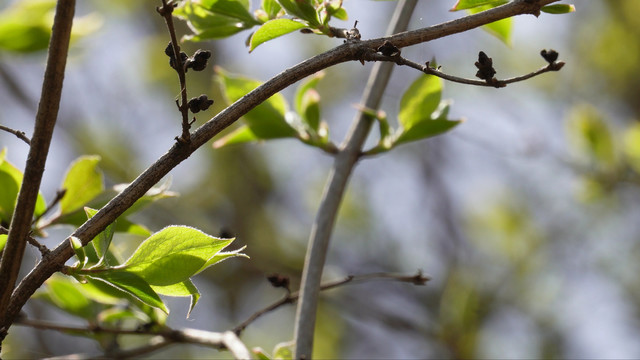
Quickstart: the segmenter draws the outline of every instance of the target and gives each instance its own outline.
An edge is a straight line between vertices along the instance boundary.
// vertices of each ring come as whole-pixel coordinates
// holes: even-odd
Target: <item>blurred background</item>
[[[640,358],[640,144],[640,17],[640,2],[634,0],[577,2],[575,14],[515,17],[510,45],[480,29],[404,49],[403,56],[418,62],[435,58],[447,73],[472,78],[476,70],[473,64],[481,50],[492,56],[498,79],[528,73],[546,64],[538,52],[553,47],[567,65],[560,71],[498,89],[446,83],[443,98],[453,99],[450,118],[467,121],[447,134],[361,161],[356,169],[340,211],[325,270],[326,281],[369,272],[416,273],[419,269],[433,278],[425,287],[382,281],[351,285],[321,293],[315,348],[317,358]],[[170,173],[171,189],[181,196],[159,201],[134,218],[154,231],[175,223],[196,227],[210,234],[232,234],[252,259],[232,259],[202,273],[193,280],[204,296],[187,320],[188,299],[168,298],[170,326],[225,332],[284,294],[266,281],[267,274],[290,275],[293,289],[298,287],[307,240],[332,158],[293,139],[213,149],[206,145]],[[72,44],[60,112],[41,191],[49,202],[54,197],[70,162],[82,154],[99,154],[108,186],[131,181],[174,143],[181,123],[174,101],[178,94],[178,80],[163,51],[169,39],[163,20],[154,9],[161,1],[78,1],[77,14],[85,34]],[[189,54],[201,47],[213,51],[210,64],[263,81],[305,59],[340,44],[342,40],[295,33],[262,45],[250,54],[244,44],[249,32],[244,32],[216,42],[183,44]],[[47,51],[18,51],[0,47],[0,124],[32,134]],[[329,68],[319,86],[323,119],[329,123],[332,141],[341,143],[352,121],[372,64],[353,62]],[[101,354],[99,344],[91,339],[15,326],[3,348],[7,358],[37,358],[74,353]],[[250,348],[260,346],[269,353],[275,344],[292,339],[295,305],[281,307],[250,325],[241,338]],[[355,20],[364,39],[383,36],[396,2],[346,0],[348,22],[334,21],[333,26],[351,28]],[[198,126],[226,106],[211,66],[206,71],[187,74],[190,96],[205,93],[216,100],[213,108],[198,116]],[[449,12],[454,0],[419,1],[409,28],[416,29],[463,16],[464,12]],[[381,107],[394,123],[402,94],[419,73],[407,68],[396,68]],[[148,356],[163,358],[225,358],[230,354],[192,345],[175,345]],[[85,323],[42,302],[32,301],[24,308],[29,317],[80,325]],[[28,147],[10,133],[0,132],[0,147],[8,149],[6,159],[23,170]],[[51,228],[44,243],[52,248],[74,230],[70,227]],[[24,266],[25,274],[40,256],[36,249],[29,247]],[[291,104],[295,87],[282,92]],[[3,0],[0,10],[22,2]],[[179,35],[190,33],[180,22]],[[368,144],[377,142],[375,129]]]

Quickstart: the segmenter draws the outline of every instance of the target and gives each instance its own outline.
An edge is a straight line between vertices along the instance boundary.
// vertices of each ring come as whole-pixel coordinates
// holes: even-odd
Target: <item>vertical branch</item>
[[[26,164],[22,183],[13,215],[6,245],[0,264],[0,343],[4,337],[11,321],[7,314],[8,304],[17,279],[32,221],[35,206],[54,128],[58,114],[73,18],[75,10],[75,0],[59,0],[57,4],[52,33],[50,41],[41,97],[37,112],[34,131]]]
[[[350,176],[357,161],[364,143],[370,131],[373,121],[370,117],[360,112],[354,120],[351,130],[335,160],[334,165],[330,172],[322,197],[321,203],[311,231],[302,278],[300,297],[297,310],[294,337],[296,344],[295,359],[307,359],[311,358],[313,346],[313,339],[320,282],[331,235],[339,207]],[[366,108],[373,109],[378,108],[392,71],[394,63],[375,63],[363,94],[363,104]],[[409,21],[417,0],[401,0],[397,6],[387,30],[387,36],[406,30]]]

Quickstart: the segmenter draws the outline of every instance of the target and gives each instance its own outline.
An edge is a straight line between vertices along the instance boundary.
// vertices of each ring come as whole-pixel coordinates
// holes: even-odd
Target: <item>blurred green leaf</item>
[[[276,360],[289,360],[293,359],[293,350],[292,352],[293,343],[290,341],[286,342],[282,342],[275,345],[273,352],[273,359]]]
[[[493,7],[507,3],[507,0],[458,0],[454,6],[449,11],[456,11],[470,9],[478,7],[483,6],[491,5]]]
[[[8,235],[4,234],[0,234],[0,250],[1,252],[4,248],[5,247]]]
[[[307,27],[305,24],[289,19],[275,19],[267,22],[260,27],[253,34],[250,41],[250,52],[253,51],[256,47],[265,42],[287,34],[300,29]]]
[[[19,169],[5,159],[7,151],[4,147],[0,153],[0,189],[3,189],[0,192],[0,222],[4,223],[8,226],[11,220],[18,195],[23,179],[23,174]],[[38,216],[44,212],[46,208],[46,204],[44,198],[39,192],[34,211],[34,215]]]
[[[287,104],[283,96],[279,92],[260,104],[243,116],[244,120],[255,136],[261,139],[268,139],[288,137],[295,137],[297,133],[285,120],[285,114],[287,110]],[[219,67],[215,67],[222,86],[223,93],[228,103],[233,103],[262,84],[258,81],[235,75],[231,75]]]
[[[261,140],[253,133],[248,125],[243,125],[230,133],[229,133],[213,143],[213,148],[220,148],[224,146],[243,143],[256,141]]]
[[[606,167],[611,167],[615,165],[616,159],[616,152],[614,146],[614,142],[608,126],[596,109],[586,105],[575,108],[571,113],[569,117],[568,126],[569,135],[576,149],[591,160],[596,165]]]
[[[190,305],[187,315],[187,319],[189,317],[193,309],[197,303],[200,297],[200,294],[197,288],[190,279],[179,283],[163,286],[151,286],[158,294],[169,296],[178,297],[187,297],[187,296],[191,298]]]
[[[29,53],[44,50],[48,47],[56,1],[54,0],[24,0],[15,2],[0,12],[0,50],[6,50],[21,53]],[[96,13],[92,13],[84,16],[75,18],[72,31],[72,40],[82,36],[88,35],[98,29],[102,23],[102,18]]]
[[[213,237],[193,228],[181,226],[169,226],[154,234],[142,243],[129,259],[120,268],[136,274],[152,285],[157,286],[171,285],[185,281],[208,265],[210,260],[233,241],[233,239],[221,239]]]
[[[53,276],[46,281],[45,285],[47,300],[62,310],[70,314],[89,320],[95,317],[98,307],[91,302],[87,297],[85,293],[82,289],[82,285],[68,277],[58,276]]]
[[[273,19],[277,17],[282,8],[279,3],[275,0],[262,0],[262,8],[265,12],[267,15],[269,19]]]
[[[636,173],[640,174],[640,123],[636,122],[627,129],[625,131],[623,136],[624,154],[626,155],[629,165],[633,168]]]
[[[71,163],[61,187],[67,191],[60,202],[60,210],[61,214],[68,214],[81,208],[98,195],[104,191],[103,176],[97,165],[100,160],[100,156],[83,156]]]
[[[114,223],[111,223],[99,234],[93,239],[91,243],[94,248],[99,259],[98,266],[104,262],[109,265],[109,262],[106,256],[114,234]],[[92,218],[99,210],[92,209],[86,206],[84,209],[88,219]]]
[[[175,9],[173,14],[179,18],[185,20],[190,28],[195,33],[193,35],[184,36],[182,40],[199,41],[224,38],[245,30],[261,23],[254,19],[248,11],[248,1],[215,0],[195,1],[190,0],[182,3],[182,5]]]
[[[103,282],[109,285],[134,297],[145,304],[162,310],[166,313],[170,312],[157,294],[144,279],[134,273],[118,269],[93,272],[85,275],[86,277]]]
[[[271,358],[263,349],[259,347],[256,347],[252,349],[252,352],[256,355],[257,359],[262,360],[271,360]]]
[[[448,101],[442,101],[437,109],[427,118],[423,118],[409,128],[403,127],[400,132],[396,133],[392,145],[395,146],[405,143],[424,139],[442,134],[449,131],[461,123],[462,123],[462,120],[448,120],[447,117],[450,105]]]
[[[511,43],[511,39],[513,24],[513,19],[510,17],[497,21],[493,22],[483,26],[482,27],[484,30],[495,36],[509,46]],[[506,3],[506,1],[497,1],[487,5],[479,6],[468,9],[469,14],[473,14],[478,13]]]
[[[294,100],[294,105],[296,112],[301,113],[303,112],[302,107],[303,98],[307,91],[311,89],[316,89],[319,81],[323,79],[325,75],[325,71],[319,71],[311,76],[297,87]]]
[[[300,114],[303,120],[309,127],[315,131],[317,131],[319,127],[320,123],[320,96],[315,89],[310,89],[306,91],[302,99],[301,110]]]
[[[400,103],[400,108],[398,116],[400,124],[407,130],[426,119],[430,119],[432,114],[437,108],[440,102],[442,87],[442,79],[432,75],[423,74],[414,81],[404,93]]]
[[[543,12],[551,14],[562,14],[574,12],[576,11],[575,5],[571,4],[554,4],[550,5],[544,6],[540,9]]]

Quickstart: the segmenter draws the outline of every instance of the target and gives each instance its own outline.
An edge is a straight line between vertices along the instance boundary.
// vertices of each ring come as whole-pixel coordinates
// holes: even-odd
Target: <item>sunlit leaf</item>
[[[275,0],[262,0],[262,8],[265,12],[270,20],[276,18],[281,9],[282,9],[279,3]]]
[[[153,286],[164,286],[179,283],[187,280],[202,269],[214,256],[231,243],[234,239],[221,239],[213,237],[193,228],[182,226],[169,226],[154,234],[142,243],[129,259],[120,268],[136,274]]]
[[[298,133],[285,121],[285,114],[287,110],[287,104],[283,96],[279,92],[244,115],[243,118],[255,136],[261,139],[268,139],[288,137],[294,137]],[[225,97],[229,103],[235,102],[260,85],[260,82],[240,76],[230,74],[226,72],[219,67],[215,68],[223,88],[223,92]]]
[[[243,143],[256,141],[261,140],[251,130],[248,125],[243,125],[213,143],[213,148],[220,148],[224,146]]]
[[[104,190],[103,177],[102,173],[97,166],[100,160],[100,156],[82,156],[73,162],[67,171],[62,187],[66,192],[60,203],[60,210],[62,214],[70,213],[81,208],[98,195]]]
[[[624,152],[630,165],[636,172],[636,173],[640,174],[640,123],[636,122],[627,129],[624,134],[623,137]]]
[[[114,223],[111,223],[99,234],[92,240],[92,244],[94,248],[99,259],[98,264],[105,262],[108,249],[110,245],[115,231],[114,228]],[[98,211],[98,210],[93,209],[86,207],[84,209],[86,214],[89,219],[93,217]],[[107,260],[106,262],[108,265],[109,263]]]
[[[245,10],[248,9],[248,3],[243,1],[241,5],[239,1],[221,0],[208,0],[203,2],[190,1],[186,1],[180,6],[174,10],[173,14],[178,17],[186,21],[190,29],[193,31],[194,35],[184,36],[184,40],[199,41],[223,38],[227,37],[254,26],[261,23],[256,20]],[[221,11],[217,13],[213,11]]]
[[[23,179],[23,174],[19,169],[5,159],[7,151],[4,147],[0,153],[0,189],[3,189],[0,192],[0,222],[4,222],[8,225],[10,223],[11,219],[18,195]],[[35,217],[41,214],[46,210],[46,204],[44,198],[39,192],[36,202],[34,213]]]
[[[88,320],[94,317],[98,308],[87,298],[86,293],[82,290],[82,285],[76,282],[71,277],[54,276],[45,281],[45,289],[48,300],[62,310],[71,314]]]
[[[187,297],[187,296],[191,298],[190,305],[187,315],[187,319],[189,317],[193,309],[197,303],[200,297],[200,294],[197,288],[190,279],[185,281],[171,285],[161,286],[151,286],[158,294],[169,296],[178,297]]]
[[[493,7],[504,4],[508,1],[505,0],[458,0],[454,6],[449,11],[457,11],[462,10],[471,9],[482,6],[490,5]]]
[[[170,312],[169,311],[158,295],[143,278],[133,273],[121,270],[110,270],[106,271],[95,272],[85,276],[96,280],[101,281],[109,285],[134,297],[145,304],[160,309],[166,313]]]
[[[314,27],[319,26],[320,24],[315,7],[312,3],[314,2],[310,0],[277,0],[280,5],[284,8],[287,13],[294,16],[306,21]]]
[[[4,234],[0,234],[0,250],[1,252],[4,248],[5,247],[8,235]]]
[[[495,36],[509,46],[511,43],[511,39],[513,24],[513,19],[510,17],[504,19],[493,22],[482,26],[484,30]],[[494,2],[488,5],[485,5],[468,9],[469,14],[473,14],[478,13],[492,8],[499,5],[506,3],[506,1],[501,1],[497,2]]]
[[[250,51],[253,51],[256,47],[265,42],[295,31],[306,27],[306,25],[294,20],[286,19],[280,18],[282,19],[277,19],[271,20],[262,25],[252,36],[250,42]]]
[[[442,79],[432,75],[428,75],[424,74],[417,78],[405,92],[400,103],[400,108],[398,116],[400,124],[406,129],[410,129],[416,124],[426,119],[430,119],[432,114],[437,108],[440,102],[442,87]]]
[[[87,260],[86,254],[85,254],[83,246],[80,239],[74,236],[70,236],[69,239],[70,243],[79,262],[78,267],[78,268],[82,268],[86,262]]]

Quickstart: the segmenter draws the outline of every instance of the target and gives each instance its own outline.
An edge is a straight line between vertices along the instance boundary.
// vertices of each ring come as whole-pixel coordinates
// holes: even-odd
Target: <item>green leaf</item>
[[[284,8],[287,13],[294,16],[307,21],[310,25],[317,28],[320,24],[316,10],[312,0],[277,0],[280,5]]]
[[[296,112],[302,113],[302,107],[303,97],[306,92],[311,89],[316,89],[319,81],[323,79],[325,75],[325,71],[320,71],[309,77],[309,78],[305,81],[299,85],[296,91],[295,96],[294,104]]]
[[[0,189],[3,189],[0,192],[0,221],[8,225],[11,221],[11,220],[18,195],[23,179],[23,174],[19,169],[9,162],[5,160],[7,149],[3,148],[0,152]],[[34,211],[34,215],[38,216],[44,212],[46,208],[46,204],[44,198],[39,192]]]
[[[271,360],[271,358],[263,349],[259,347],[256,347],[252,349],[252,352],[256,355],[258,360]]]
[[[291,341],[287,341],[289,342],[284,342],[276,344],[273,351],[273,359],[276,360],[289,360],[293,359],[293,354],[292,350],[293,344]]]
[[[268,139],[290,137],[295,137],[297,133],[285,120],[285,114],[287,110],[287,104],[283,96],[279,92],[244,115],[243,119],[250,128],[255,136],[261,139]],[[228,103],[232,103],[238,100],[257,87],[261,84],[261,82],[240,76],[229,74],[219,67],[215,67],[222,86],[224,95]]]
[[[92,244],[94,248],[99,259],[98,264],[105,262],[109,265],[109,262],[106,257],[110,245],[115,231],[114,228],[114,223],[111,223],[99,234],[92,240]],[[86,206],[84,209],[88,219],[92,218],[99,210],[92,209]]]
[[[280,18],[282,19],[277,19],[271,20],[262,25],[252,36],[250,42],[250,52],[254,50],[256,47],[265,42],[287,34],[300,29],[307,27],[306,25],[294,20],[286,19]]]
[[[482,26],[483,29],[496,37],[508,45],[512,44],[511,43],[511,37],[513,25],[513,19],[511,17],[493,22]],[[471,14],[478,13],[506,3],[506,1],[499,1],[491,4],[472,8],[467,11]]]
[[[50,302],[59,308],[71,314],[88,320],[93,319],[98,308],[88,299],[85,293],[82,289],[82,285],[67,277],[57,276],[53,276],[46,281],[46,294]]]
[[[182,40],[198,41],[225,38],[261,23],[249,16],[251,20],[240,14],[241,10],[230,4],[222,7],[222,13],[234,14],[234,16],[229,16],[214,12],[208,9],[206,5],[218,9],[215,5],[210,3],[204,4],[192,1],[186,1],[180,6],[174,10],[173,14],[179,18],[183,19],[194,33],[194,35],[184,36]],[[242,16],[242,19],[235,16]],[[223,1],[224,4],[229,1]]]
[[[103,176],[97,165],[100,160],[100,156],[82,156],[73,162],[67,171],[62,187],[66,192],[60,203],[60,210],[61,214],[68,214],[81,208],[98,195],[104,190]]]
[[[0,234],[0,250],[1,252],[4,248],[6,244],[8,235],[4,234]]]
[[[170,312],[169,311],[158,295],[144,279],[134,273],[122,270],[111,270],[107,271],[93,272],[85,275],[89,278],[103,282],[111,286],[132,296],[147,305],[160,309],[166,313]]]
[[[273,19],[277,17],[282,8],[279,3],[275,0],[262,0],[262,8],[265,12],[267,15],[269,19]]]
[[[146,207],[159,200],[167,198],[177,197],[179,194],[175,192],[168,190],[171,185],[171,181],[167,180],[161,184],[150,189],[139,199],[129,208],[120,216],[122,217],[126,217],[141,210]],[[112,189],[119,193],[123,191],[130,184],[116,184]]]
[[[83,267],[87,260],[86,254],[85,254],[83,246],[80,239],[74,236],[70,236],[69,239],[71,245],[79,262],[77,268],[80,269]]]
[[[0,50],[5,50],[20,53],[29,53],[44,50],[48,47],[56,1],[54,0],[23,0],[13,2],[13,4],[0,12]],[[75,17],[72,32],[72,40],[95,31],[102,25],[102,19],[96,12],[82,17]]]
[[[431,115],[437,108],[440,102],[442,87],[442,79],[432,75],[428,75],[424,74],[414,81],[406,91],[403,96],[400,103],[400,108],[398,116],[400,124],[407,130],[411,128],[416,124],[426,119],[430,119]]]
[[[462,120],[446,120],[449,110],[450,102],[444,101],[439,104],[438,110],[434,111],[429,118],[425,118],[414,124],[408,128],[403,128],[401,132],[397,133],[393,141],[392,146],[396,146],[405,143],[420,140],[439,135],[451,130],[462,122]]]
[[[197,303],[200,297],[200,294],[197,288],[190,279],[182,282],[171,285],[163,286],[151,286],[158,294],[169,296],[178,297],[184,297],[188,296],[192,298],[191,299],[189,310],[187,315],[187,319],[189,317],[193,309]]]
[[[628,164],[634,169],[636,173],[640,174],[640,123],[636,122],[625,130],[623,137],[624,154],[626,155]],[[1,237],[0,242],[1,244]]]
[[[312,129],[317,132],[320,122],[320,96],[315,89],[309,89],[304,95],[302,101],[300,114],[305,123]]]
[[[169,226],[154,234],[142,243],[130,258],[120,268],[136,274],[153,286],[163,286],[170,285],[185,281],[198,272],[219,252],[231,243],[234,239],[221,239],[213,237],[193,228],[181,226]]]
[[[241,21],[248,24],[258,24],[249,11],[249,1],[229,0],[200,0],[199,3],[207,10],[217,14],[227,16]]]
[[[562,14],[574,12],[576,11],[575,5],[571,4],[555,4],[551,5],[543,6],[540,10],[543,12],[551,14]]]
[[[234,144],[236,144],[256,141],[261,140],[252,131],[248,125],[243,125],[213,143],[213,148],[215,149]]]
[[[592,162],[596,165],[611,168],[615,166],[617,159],[614,139],[606,122],[602,117],[598,110],[588,105],[584,105],[576,108],[572,112],[568,123],[571,139],[575,147]]]
[[[493,7],[504,4],[508,1],[504,0],[458,0],[455,5],[449,11],[457,11],[462,10],[471,9],[482,6],[490,5]]]

